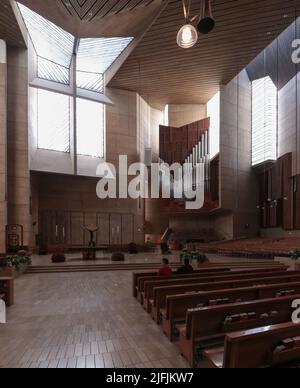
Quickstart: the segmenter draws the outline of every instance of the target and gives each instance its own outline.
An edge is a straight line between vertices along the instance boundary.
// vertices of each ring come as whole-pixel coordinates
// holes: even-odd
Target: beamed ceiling
[[[206,103],[218,90],[220,84],[226,84],[248,64],[295,19],[295,14],[299,15],[300,0],[212,0],[213,12],[216,22],[216,29],[209,35],[200,37],[198,44],[193,48],[188,50],[180,49],[176,44],[176,34],[183,22],[182,4],[180,0],[170,0],[168,5],[110,83],[111,87],[140,91],[144,98],[154,106],[161,106],[167,103]],[[192,5],[192,14],[197,14],[200,0],[193,0]]]

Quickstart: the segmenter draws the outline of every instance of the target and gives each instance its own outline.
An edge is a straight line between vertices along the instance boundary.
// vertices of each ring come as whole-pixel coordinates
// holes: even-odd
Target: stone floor
[[[0,326],[0,368],[102,368],[106,367],[167,368],[188,366],[179,353],[176,345],[170,343],[155,324],[132,296],[132,272],[101,272],[97,273],[77,273],[34,275],[24,275],[15,280],[15,305],[8,309],[8,323]]]

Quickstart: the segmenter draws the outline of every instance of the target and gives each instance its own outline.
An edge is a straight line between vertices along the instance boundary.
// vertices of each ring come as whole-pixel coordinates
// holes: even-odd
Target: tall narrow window
[[[264,78],[253,81],[252,86],[252,165],[254,166],[267,161],[273,161],[277,159],[277,89],[269,76]]]
[[[85,100],[86,99],[77,98],[77,154],[82,155],[104,158],[104,105],[96,102]]]
[[[37,95],[37,101],[38,105],[37,114],[37,122],[38,128],[37,137],[38,141],[37,148],[44,149],[55,151],[68,152],[70,151],[70,97],[65,95],[60,94],[39,89]]]
[[[218,155],[220,151],[220,92],[218,92],[207,104],[207,116],[210,117],[210,123],[209,142],[210,156],[212,160],[216,155]]]

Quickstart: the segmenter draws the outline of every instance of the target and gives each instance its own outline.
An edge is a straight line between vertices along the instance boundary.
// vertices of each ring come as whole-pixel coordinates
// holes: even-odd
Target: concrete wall
[[[32,209],[34,221],[38,223],[38,212],[45,214],[50,211],[59,212],[66,212],[80,218],[81,221],[77,223],[80,230],[83,226],[83,220],[87,214],[90,221],[96,223],[96,214],[109,215],[131,214],[134,218],[134,239],[136,243],[144,244],[144,237],[145,205],[143,200],[123,199],[110,199],[100,200],[96,195],[96,187],[98,179],[82,177],[39,173],[40,174],[32,174]],[[118,171],[119,155],[128,155],[128,164],[144,160],[144,149],[153,146],[157,153],[158,147],[158,128],[163,116],[162,112],[154,110],[142,99],[135,93],[108,88],[107,93],[115,105],[106,107],[106,160],[114,165]],[[79,236],[81,231],[77,230]],[[31,240],[34,241],[34,235]]]
[[[7,151],[7,105],[7,63],[6,43],[0,39],[0,253],[4,253],[6,245],[5,238],[5,227],[7,223]]]
[[[227,85],[221,88],[221,112],[220,155],[220,200],[222,209],[232,211],[233,215],[233,223],[228,222],[228,227],[234,229],[225,231],[234,237],[248,237],[257,235],[259,228],[259,219],[257,207],[259,202],[258,197],[258,185],[255,173],[251,170],[251,83],[247,75],[246,71],[243,71]]]
[[[294,175],[300,174],[300,122],[300,78],[298,73],[280,90],[278,92],[278,156],[280,157],[290,152],[293,152],[293,165],[292,170]]]
[[[193,105],[189,104],[180,104],[176,105],[171,103],[169,106],[169,126],[174,127],[181,127],[188,124],[198,121],[207,117],[206,105],[196,104]]]
[[[28,155],[28,61],[27,50],[15,48],[8,48],[7,62],[8,64],[8,74],[7,78],[8,92],[7,118],[8,142],[8,224],[19,224],[24,226],[24,244],[29,246],[31,230],[30,203],[30,179]]]

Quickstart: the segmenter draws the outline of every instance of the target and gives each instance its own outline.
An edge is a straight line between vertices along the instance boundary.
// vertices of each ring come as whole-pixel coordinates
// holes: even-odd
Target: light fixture
[[[177,37],[177,44],[182,48],[186,49],[191,48],[197,43],[198,39],[198,34],[196,29],[193,25],[189,24],[185,24],[179,31]]]
[[[179,31],[177,35],[177,43],[179,47],[186,49],[191,48],[197,43],[198,39],[198,33],[195,27],[191,24],[193,20],[190,19],[190,0],[188,2],[188,7],[186,4],[185,0],[182,0],[183,4],[184,15],[186,23]]]
[[[202,5],[201,9],[200,20],[197,27],[198,31],[203,34],[207,34],[211,32],[214,29],[215,25],[215,20],[213,19],[212,12],[211,0],[202,0]]]

